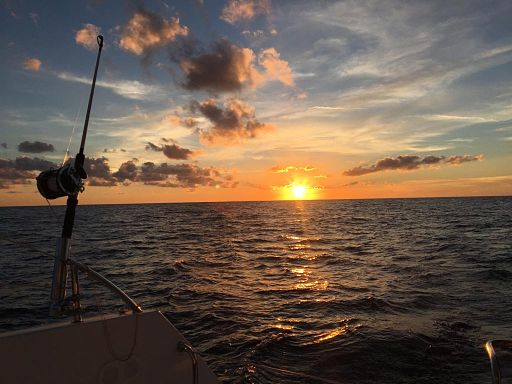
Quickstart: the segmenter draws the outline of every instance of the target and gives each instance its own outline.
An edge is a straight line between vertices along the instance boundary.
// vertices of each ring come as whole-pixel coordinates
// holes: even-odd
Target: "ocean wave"
[[[328,380],[344,383],[482,383],[490,377],[482,341],[511,333],[512,280],[512,198],[440,199],[234,203],[109,206],[80,206],[73,241],[73,257],[106,274],[145,308],[161,310],[205,358],[223,383],[323,383]],[[0,208],[0,229],[3,251],[0,260],[0,330],[20,329],[49,322],[47,310],[53,259],[53,240],[60,232],[60,224],[49,220],[42,207]],[[121,303],[87,278],[81,279],[85,316],[91,316],[119,308]],[[56,206],[55,211],[62,216],[64,207]]]

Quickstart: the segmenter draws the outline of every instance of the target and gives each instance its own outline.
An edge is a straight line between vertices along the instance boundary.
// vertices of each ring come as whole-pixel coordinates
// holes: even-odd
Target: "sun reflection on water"
[[[318,343],[320,343],[325,341],[336,337],[347,332],[348,330],[348,326],[344,326],[335,329],[325,334],[324,334],[315,341]]]
[[[306,290],[310,289],[317,290],[325,290],[328,288],[329,284],[327,280],[322,281],[316,280],[314,281],[308,281],[302,282],[295,284],[295,289],[300,290]]]
[[[279,324],[275,324],[271,326],[274,328],[276,328],[284,330],[292,330],[295,328],[291,325]]]

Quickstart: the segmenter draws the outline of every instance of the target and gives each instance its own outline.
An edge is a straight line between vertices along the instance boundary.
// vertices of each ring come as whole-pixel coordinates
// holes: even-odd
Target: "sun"
[[[317,198],[316,194],[317,188],[313,186],[309,185],[308,181],[294,181],[280,188],[283,200],[313,200]]]
[[[292,186],[292,194],[295,199],[304,199],[306,196],[307,188],[303,185],[296,185]]]

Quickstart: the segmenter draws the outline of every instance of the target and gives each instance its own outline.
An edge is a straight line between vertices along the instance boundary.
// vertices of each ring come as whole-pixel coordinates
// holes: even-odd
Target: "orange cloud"
[[[260,133],[271,130],[271,126],[261,123],[255,119],[255,111],[252,107],[240,100],[234,98],[227,101],[223,106],[219,106],[215,99],[207,99],[200,102],[194,101],[191,106],[192,112],[199,112],[210,121],[212,125],[207,130],[201,130],[201,138],[205,141],[211,144],[220,142],[229,143],[257,137]]]
[[[220,18],[221,19],[231,24],[235,24],[239,21],[244,20],[245,21],[253,19],[256,15],[261,14],[270,14],[271,8],[271,4],[270,0],[230,0],[225,7]]]
[[[100,33],[100,29],[98,26],[91,24],[85,24],[83,28],[75,33],[75,41],[76,43],[85,47],[88,49],[92,50],[96,49],[97,45],[97,37]]]
[[[288,86],[292,86],[295,84],[292,76],[292,72],[287,61],[280,59],[280,55],[275,48],[269,48],[261,51],[258,58],[260,64],[265,68],[266,74],[266,79],[271,80],[275,80],[279,81]]]
[[[199,123],[200,122],[196,119],[189,117],[182,118],[178,115],[177,114],[173,114],[166,117],[165,119],[170,125],[175,126],[183,126],[188,128],[192,128],[196,127]]]
[[[309,166],[302,167],[290,166],[283,167],[277,166],[271,168],[271,170],[275,173],[285,173],[302,171],[305,172],[310,172],[316,170],[316,168]]]
[[[41,67],[42,63],[41,60],[40,60],[36,58],[28,58],[24,61],[23,66],[25,70],[35,71],[39,71]]]
[[[138,10],[123,29],[119,43],[120,47],[136,55],[148,54],[153,49],[166,45],[174,41],[178,36],[186,36],[189,32],[188,28],[181,25],[179,19],[175,18],[168,20],[156,14],[143,10]]]
[[[169,123],[170,125],[175,126],[179,126],[180,124],[180,117],[177,115],[168,115],[165,119],[165,121]]]

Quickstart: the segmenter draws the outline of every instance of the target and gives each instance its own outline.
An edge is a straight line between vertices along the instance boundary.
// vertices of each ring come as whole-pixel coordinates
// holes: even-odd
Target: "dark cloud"
[[[140,181],[146,183],[144,184],[164,181],[169,177],[169,173],[164,171],[168,164],[164,163],[161,165],[157,165],[152,162],[145,162],[141,167],[140,172],[137,176],[136,181]]]
[[[134,161],[132,160],[131,160],[124,163],[123,162],[117,172],[113,173],[113,177],[122,182],[126,180],[132,181],[136,181],[137,175],[137,167]]]
[[[149,185],[154,185],[166,187],[182,188],[193,189],[200,186],[223,187],[221,188],[235,187],[237,184],[229,173],[223,173],[211,167],[207,168],[203,168],[194,164],[170,164],[164,163],[160,164],[156,164],[152,162],[145,162],[140,167],[136,165],[136,160],[130,160],[121,164],[118,171],[112,173],[108,164],[108,160],[104,157],[96,159],[86,159],[85,163],[85,167],[90,177],[88,184],[92,186],[114,186],[119,184],[117,183],[139,182]]]
[[[53,145],[37,141],[32,142],[26,141],[22,141],[18,146],[18,152],[33,153],[54,152],[55,149]]]
[[[107,179],[111,178],[110,167],[108,163],[108,159],[104,157],[99,158],[86,158],[84,163],[84,167],[89,177]]]
[[[51,169],[56,169],[60,166],[52,162],[39,158],[19,157],[14,160],[8,160],[0,159],[0,188],[7,188],[9,184],[28,184],[37,177],[39,172]],[[84,167],[88,175],[87,184],[94,186],[113,186],[117,184],[117,179],[112,174],[106,157],[99,158],[85,158]],[[73,162],[73,158],[69,158],[68,163]]]
[[[105,179],[94,177],[92,177],[87,180],[87,184],[90,186],[110,187],[117,186],[118,184],[116,180],[110,179]]]
[[[179,63],[185,75],[185,79],[181,86],[190,90],[204,90],[215,94],[221,92],[236,92],[242,90],[245,86],[256,87],[270,81],[278,81],[285,85],[290,87],[295,85],[291,68],[286,60],[281,59],[280,54],[275,48],[262,49],[257,56],[252,49],[241,47],[224,38],[214,43],[210,52],[192,48],[187,52],[182,52],[181,57],[174,57],[173,60]]]
[[[422,157],[415,155],[404,155],[393,158],[385,158],[377,161],[375,164],[367,166],[359,166],[346,171],[343,174],[347,176],[358,176],[378,172],[390,170],[415,170],[421,167],[447,164],[452,165],[458,165],[467,162],[483,160],[484,156],[482,155],[460,155],[447,157],[445,156],[432,156]]]
[[[6,159],[0,159],[0,189],[6,189],[15,184],[30,184],[32,180],[34,180],[38,173],[40,171],[52,168],[57,168],[57,165],[49,161],[37,158],[19,157],[14,160]]]
[[[228,39],[223,39],[215,43],[212,52],[181,60],[180,64],[185,74],[186,78],[183,85],[186,89],[193,90],[206,90],[214,92],[222,92],[237,91],[241,90],[244,85],[257,83],[260,75],[253,65],[255,58],[254,52],[248,48],[242,48],[232,43]]]
[[[147,150],[158,151],[162,151],[162,147],[154,144],[150,142],[147,142],[145,149]]]
[[[86,181],[87,185],[92,186],[113,186],[117,185],[117,181],[112,175],[110,167],[108,163],[108,158],[105,157],[95,158],[86,157],[84,161],[84,168],[86,172],[88,177]],[[70,158],[66,163],[74,163],[74,158]]]
[[[236,187],[237,184],[229,174],[224,175],[214,168],[202,168],[194,164],[182,164],[170,165],[166,163],[158,165],[151,162],[147,162],[142,165],[138,180],[143,182],[148,185],[155,185],[165,187],[193,189],[200,186],[204,186],[228,188]]]
[[[189,149],[178,146],[177,144],[168,139],[161,139],[165,142],[172,142],[172,144],[155,145],[149,141],[146,146],[146,150],[150,150],[164,153],[164,155],[170,159],[180,160],[184,160],[188,159],[197,154],[198,153]]]
[[[51,168],[58,168],[58,165],[52,162],[42,159],[35,157],[36,158],[22,157],[17,157],[15,160],[15,165],[17,169],[30,171],[35,170],[42,171],[47,170]]]
[[[232,188],[238,184],[228,172],[222,172],[212,167],[203,168],[195,164],[169,164],[165,163],[157,164],[150,162],[143,163],[140,167],[136,165],[136,159],[123,162],[116,172],[111,171],[107,158],[101,157],[99,158],[85,158],[84,167],[88,175],[87,184],[93,186],[113,187],[121,183],[138,182],[146,184],[168,187],[194,189],[200,186],[206,186],[224,188]],[[6,189],[15,184],[30,184],[36,177],[40,171],[58,167],[58,165],[43,159],[23,157],[19,157],[15,160],[5,159],[0,159],[0,189]],[[73,158],[67,161],[72,162]]]
[[[177,146],[179,145],[173,144],[169,144],[171,145],[165,144],[167,145],[163,145],[163,151],[164,155],[171,159],[185,160],[190,158],[190,157],[194,155],[194,151],[184,148]]]
[[[7,149],[8,148],[7,143],[4,142],[0,144],[1,147],[5,149]]]
[[[195,113],[200,113],[210,121],[212,125],[206,130],[201,130],[201,137],[212,144],[219,139],[227,141],[239,140],[249,138],[254,138],[261,132],[270,130],[271,127],[260,122],[255,119],[255,113],[252,107],[237,99],[232,99],[226,102],[223,107],[218,105],[214,99],[207,99],[200,102],[194,100],[191,104],[191,111]]]
[[[104,148],[103,153],[117,153],[118,151],[118,149],[112,148]],[[126,150],[122,148],[120,148],[119,151],[122,152],[126,152]]]

